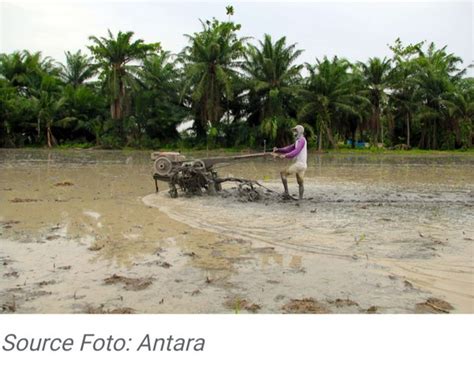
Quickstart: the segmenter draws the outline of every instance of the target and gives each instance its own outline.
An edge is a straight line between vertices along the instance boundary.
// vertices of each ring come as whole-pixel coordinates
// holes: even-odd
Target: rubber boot
[[[304,190],[304,186],[303,184],[299,184],[299,200],[302,200],[303,198]]]
[[[302,176],[300,176],[297,172],[296,177],[299,188],[299,200],[301,200],[303,199],[304,189],[304,181]]]
[[[286,178],[282,173],[281,176],[282,183],[284,187],[284,195],[289,196],[288,183],[287,179]]]

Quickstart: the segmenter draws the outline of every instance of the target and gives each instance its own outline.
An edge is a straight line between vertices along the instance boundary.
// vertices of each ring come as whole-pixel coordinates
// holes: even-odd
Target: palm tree
[[[392,71],[391,86],[393,88],[392,92],[389,96],[389,104],[388,108],[392,111],[392,114],[399,118],[403,123],[405,131],[405,141],[408,148],[411,148],[411,136],[415,113],[419,105],[419,101],[416,96],[417,85],[414,79],[419,69],[418,60],[422,53],[423,42],[412,44],[404,45],[398,37],[392,46],[388,46],[393,53],[392,61],[394,66]],[[398,140],[394,139],[394,143],[398,143]]]
[[[28,85],[28,73],[32,71],[27,69],[27,65],[25,63],[25,54],[20,52],[15,52],[11,54],[0,54],[0,74],[3,79],[7,81],[9,85],[19,89]]]
[[[416,66],[414,62],[410,61],[405,61],[399,60],[393,70],[392,86],[393,90],[389,96],[388,105],[388,109],[392,110],[394,114],[398,115],[402,119],[405,126],[405,141],[408,148],[411,148],[411,131],[413,123],[413,117],[418,106],[418,101],[415,94],[417,87],[414,78],[416,71]]]
[[[136,121],[142,124],[144,129],[149,137],[170,141],[179,137],[176,127],[186,116],[186,111],[180,100],[180,93],[182,89],[182,78],[174,58],[168,51],[160,51],[157,55],[153,54],[144,59],[142,68],[139,73],[140,82],[143,86],[135,99],[135,109]]]
[[[416,112],[415,119],[420,123],[422,135],[421,133],[420,148],[436,149],[439,147],[440,129],[447,118],[444,97],[453,90],[453,86],[447,78],[442,75],[437,74],[429,70],[424,70],[415,76],[418,86],[416,93],[416,97],[420,102]]]
[[[453,126],[456,137],[456,145],[463,147],[471,148],[474,135],[474,130],[473,126],[474,116],[474,78],[466,79],[456,85],[456,89],[452,92],[444,95],[444,99],[440,102],[448,109],[447,112]]]
[[[373,143],[383,142],[384,136],[383,129],[383,125],[381,122],[381,117],[388,102],[388,93],[391,86],[391,60],[386,58],[381,59],[376,57],[368,60],[367,64],[360,62],[356,63],[366,88],[366,95],[370,101],[372,106],[372,112],[369,121],[369,127],[372,132],[372,137]]]
[[[93,59],[81,53],[81,50],[78,50],[75,54],[68,51],[65,53],[66,59],[66,64],[61,64],[61,79],[67,84],[69,84],[75,87],[80,85],[89,79],[93,77],[96,73],[96,67],[92,63]]]
[[[65,116],[62,113],[66,100],[61,94],[61,88],[57,78],[50,75],[43,75],[40,89],[35,94],[33,98],[36,102],[38,129],[38,135],[40,136],[42,126],[45,131],[47,144],[50,148],[57,144],[57,140],[54,136],[52,129],[53,126],[66,126],[76,118]]]
[[[452,54],[448,54],[445,47],[438,50],[432,42],[425,53],[423,51],[417,61],[418,68],[414,80],[417,87],[415,95],[419,102],[419,106],[416,115],[416,119],[420,122],[421,129],[420,147],[436,149],[439,147],[440,138],[445,142],[447,132],[454,130],[448,115],[449,109],[446,107],[448,95],[451,95],[455,89],[455,83],[460,80],[465,71],[458,68],[459,63],[463,60]]]
[[[110,99],[111,118],[115,120],[123,120],[125,103],[127,99],[127,90],[137,88],[136,75],[139,69],[138,65],[130,63],[137,61],[141,61],[149,54],[159,49],[159,43],[145,44],[143,40],[139,39],[131,43],[134,32],[124,32],[119,31],[116,38],[109,29],[108,34],[108,38],[102,37],[98,38],[94,36],[88,38],[94,43],[89,48],[97,62],[101,72],[101,77],[106,84]]]
[[[41,52],[31,53],[25,50],[20,52],[15,52],[11,54],[0,54],[0,75],[8,81],[11,86],[16,88],[19,94],[25,96],[31,96],[34,91],[39,89],[41,85],[43,74],[49,74],[55,76],[59,74],[59,70],[52,59],[48,57],[43,58]]]
[[[296,93],[297,88],[301,80],[301,76],[300,72],[303,66],[295,64],[296,59],[300,56],[303,51],[296,49],[296,44],[286,45],[286,37],[282,37],[273,44],[271,35],[265,34],[263,42],[259,40],[259,47],[253,45],[249,45],[245,54],[245,61],[242,66],[247,78],[250,89],[250,93],[249,97],[253,99],[252,105],[255,109],[250,111],[251,114],[250,119],[254,116],[261,125],[262,132],[273,139],[280,133],[279,129],[287,129],[287,123],[285,120],[288,116],[288,112],[291,108],[290,104],[291,100]]]
[[[233,6],[229,5],[230,6],[226,6],[226,15],[228,15],[228,21],[230,21],[231,16],[234,15],[234,10]]]
[[[25,50],[21,52],[15,52],[9,55],[4,54],[0,55],[0,74],[16,92],[18,105],[29,105],[36,117],[37,140],[41,140],[41,130],[43,125],[45,126],[48,145],[51,146],[55,143],[51,130],[50,115],[55,114],[53,105],[57,101],[59,93],[58,77],[59,73],[59,69],[51,58],[47,57],[42,57],[41,52],[31,53]],[[25,115],[23,119],[28,122],[32,117]]]
[[[354,85],[354,80],[348,72],[351,65],[347,60],[334,57],[331,61],[325,57],[322,61],[317,59],[315,65],[305,64],[310,76],[305,81],[304,86],[299,93],[301,101],[301,108],[298,116],[300,120],[304,120],[308,119],[314,121],[319,132],[318,151],[322,151],[322,143],[323,135],[325,135],[333,147],[337,147],[333,134],[333,128],[350,117],[354,117],[361,118],[361,110],[368,100],[362,96],[357,94]]]
[[[166,51],[161,51],[157,54],[150,55],[143,60],[143,66],[139,73],[140,79],[145,88],[156,92],[162,94],[162,97],[167,97],[168,91],[172,90],[177,93],[178,91],[178,85],[180,82],[180,77],[179,72],[173,59],[170,52]]]
[[[183,90],[183,95],[189,91],[190,97],[189,102],[194,110],[195,128],[202,137],[204,131],[209,127],[215,127],[226,111],[228,102],[233,99],[233,87],[234,81],[238,76],[238,69],[241,64],[240,60],[244,51],[243,43],[246,38],[239,38],[236,33],[241,27],[231,22],[221,22],[214,19],[211,21],[201,22],[203,28],[201,32],[186,36],[189,41],[189,45],[185,47],[181,55],[181,60],[184,64],[184,72],[186,80]]]
[[[32,99],[19,95],[16,89],[9,84],[8,81],[0,77],[0,146],[7,147],[16,147],[23,146],[24,142],[28,140],[33,136],[36,125],[35,119],[36,105]]]

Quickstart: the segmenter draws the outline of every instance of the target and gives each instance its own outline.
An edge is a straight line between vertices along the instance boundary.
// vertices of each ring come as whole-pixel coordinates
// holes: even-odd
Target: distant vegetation
[[[298,123],[305,125],[310,145],[320,148],[334,148],[349,140],[354,143],[359,141],[396,148],[447,149],[466,149],[473,146],[474,79],[465,77],[461,58],[431,43],[404,44],[398,38],[391,47],[391,58],[371,58],[364,62],[352,63],[343,58],[321,58],[310,64],[300,64],[299,58],[303,51],[295,44],[288,44],[285,38],[274,39],[267,33],[259,42],[242,36],[241,25],[232,22],[233,8],[227,7],[227,21],[211,20],[201,21],[201,31],[186,36],[189,41],[181,53],[174,55],[162,48],[159,43],[146,44],[131,32],[108,33],[106,37],[90,36],[87,48],[90,53],[66,52],[66,62],[61,64],[39,53],[32,53],[26,50],[0,55],[0,146],[7,147],[71,145],[98,146],[105,148],[135,147],[140,148],[248,147],[260,149],[265,139],[267,146],[282,145],[291,142],[290,128]],[[184,121],[194,121],[189,130],[178,132],[176,127]]]

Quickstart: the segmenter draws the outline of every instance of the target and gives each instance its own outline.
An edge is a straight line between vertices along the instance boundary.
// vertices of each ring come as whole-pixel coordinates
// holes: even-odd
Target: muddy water
[[[15,150],[1,150],[0,155],[0,302],[3,312],[58,313],[94,312],[199,313],[254,311],[262,313],[282,313],[294,299],[311,298],[328,312],[349,312],[412,313],[420,310],[418,305],[433,297],[451,303],[454,312],[472,313],[474,288],[473,259],[474,231],[474,158],[469,156],[361,156],[339,155],[311,156],[306,179],[306,199],[300,202],[272,200],[244,203],[232,197],[202,197],[170,199],[160,184],[161,194],[154,194],[149,154],[138,152]],[[269,159],[220,167],[221,175],[257,179],[270,188],[279,190],[278,173],[285,163]],[[296,182],[290,181],[290,190],[296,194]],[[233,185],[225,186],[232,193]]]

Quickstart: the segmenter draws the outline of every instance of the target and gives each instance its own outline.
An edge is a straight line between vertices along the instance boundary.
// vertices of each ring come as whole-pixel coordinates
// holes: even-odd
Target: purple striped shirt
[[[285,158],[289,158],[287,159],[293,158],[299,154],[305,146],[306,145],[306,141],[305,137],[300,137],[294,144],[281,148],[277,149],[277,152],[285,154]]]

